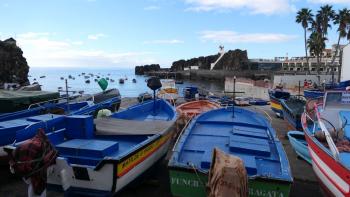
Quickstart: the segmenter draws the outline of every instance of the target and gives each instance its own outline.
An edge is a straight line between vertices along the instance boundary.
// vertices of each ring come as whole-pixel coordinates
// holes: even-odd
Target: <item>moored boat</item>
[[[290,97],[290,93],[286,91],[281,88],[276,88],[268,91],[270,100],[271,109],[275,112],[277,116],[283,118],[283,112],[281,104],[281,99],[287,99]]]
[[[67,125],[62,129],[56,130],[47,134],[49,139],[59,153],[56,163],[47,170],[47,181],[50,188],[63,189],[69,194],[73,195],[77,193],[83,196],[92,194],[96,195],[107,194],[111,194],[119,191],[138,177],[163,157],[167,152],[175,123],[177,115],[175,109],[167,102],[163,100],[155,100],[132,106],[121,112],[115,113],[108,117],[97,119],[93,122],[92,116],[69,116],[61,120]],[[10,151],[15,147],[8,147],[7,150]]]
[[[289,141],[297,155],[306,161],[311,164],[311,159],[310,155],[308,151],[307,143],[305,137],[304,132],[298,131],[289,131],[287,134]]]
[[[59,97],[59,93],[58,92],[36,91],[16,91],[0,90],[0,114],[3,113],[8,113],[25,109],[27,109],[31,104],[49,100],[57,99]]]
[[[173,153],[168,165],[169,169],[171,191],[173,196],[206,196],[206,185],[208,178],[208,173],[212,160],[212,151],[216,147],[229,154],[240,157],[243,161],[248,174],[249,196],[258,196],[263,193],[269,196],[288,196],[293,181],[288,160],[284,151],[281,143],[278,139],[274,130],[265,118],[261,115],[245,109],[235,107],[233,112],[233,107],[228,107],[209,111],[202,114],[193,119],[189,125],[179,138],[174,146]]]
[[[158,98],[164,99],[172,103],[175,103],[179,96],[178,91],[177,87],[176,89],[175,81],[172,79],[169,79],[165,80],[161,80],[162,87],[161,88],[158,92],[157,95]]]
[[[176,109],[180,116],[181,116],[187,119],[191,119],[193,117],[198,115],[199,114],[215,109],[221,108],[220,104],[206,100],[200,100],[196,101],[192,101],[184,103],[176,107]]]
[[[327,193],[333,196],[350,196],[350,181],[349,177],[350,171],[350,125],[348,121],[350,118],[350,92],[344,91],[326,91],[325,93],[323,102],[314,105],[314,110],[312,111],[304,112],[301,119],[305,135],[306,140],[308,144],[308,148],[312,161],[312,166],[314,171],[317,176],[319,181]]]
[[[119,84],[124,84],[124,79],[122,78],[119,79]]]
[[[290,98],[286,99],[281,99],[280,102],[282,107],[283,113],[283,117],[289,126],[291,130],[298,130],[302,131],[301,120],[301,115],[304,111],[304,110],[306,103],[306,99],[302,96],[299,95],[295,96],[290,96]]]
[[[39,107],[28,110],[19,111],[9,115],[1,117],[0,128],[0,157],[5,156],[4,151],[3,153],[1,147],[10,144],[14,142],[20,142],[28,139],[36,135],[31,131],[36,128],[44,128],[46,132],[50,132],[55,129],[59,129],[65,126],[57,123],[67,115],[91,115],[95,116],[98,111],[102,109],[110,109],[114,107],[115,103],[120,103],[120,98],[115,98],[111,98],[99,103],[95,104],[90,101],[86,101],[67,104],[63,103],[55,105],[44,105],[43,108]]]

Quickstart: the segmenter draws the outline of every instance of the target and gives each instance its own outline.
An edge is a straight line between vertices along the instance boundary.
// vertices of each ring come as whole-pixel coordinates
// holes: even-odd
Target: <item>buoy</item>
[[[112,113],[110,110],[106,109],[101,109],[103,110],[99,110],[97,114],[97,118],[107,117],[113,114]]]

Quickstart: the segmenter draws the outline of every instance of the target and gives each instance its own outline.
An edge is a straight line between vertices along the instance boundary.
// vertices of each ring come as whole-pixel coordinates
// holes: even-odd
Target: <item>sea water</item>
[[[30,83],[37,82],[41,85],[42,90],[49,91],[58,91],[59,86],[65,91],[65,80],[61,80],[61,76],[68,81],[69,91],[84,91],[85,94],[91,94],[101,92],[101,89],[95,80],[97,77],[113,79],[115,82],[108,81],[108,89],[113,88],[117,88],[123,97],[137,97],[140,93],[147,92],[151,92],[146,83],[147,76],[135,75],[134,73],[134,69],[126,68],[121,69],[113,68],[105,68],[99,69],[85,68],[45,67],[30,67],[29,76]],[[206,81],[185,81],[184,84],[176,84],[180,94],[182,93],[184,88],[188,86],[195,86],[214,92],[223,92],[224,86],[222,83]],[[85,76],[89,76],[90,83],[85,83]],[[119,79],[124,78],[124,84],[119,84]],[[69,74],[76,79],[68,79]],[[132,79],[136,79],[136,83],[133,83]],[[89,74],[90,73],[94,75],[92,78]],[[40,78],[41,76],[45,76],[44,78]],[[81,74],[85,72],[85,75]]]

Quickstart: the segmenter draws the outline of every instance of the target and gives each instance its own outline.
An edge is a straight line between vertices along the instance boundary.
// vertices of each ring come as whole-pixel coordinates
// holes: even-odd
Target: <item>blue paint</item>
[[[207,173],[210,167],[212,152],[215,147],[220,149],[227,153],[240,157],[244,163],[248,174],[250,178],[257,177],[263,177],[267,176],[271,179],[292,181],[291,173],[288,160],[284,151],[281,143],[277,137],[274,130],[265,118],[261,115],[246,109],[235,107],[235,117],[232,117],[232,108],[225,108],[214,110],[204,113],[193,119],[179,140],[174,149],[174,153],[170,159],[169,166],[185,168],[190,170],[194,167],[199,171]]]
[[[55,130],[60,129],[65,127],[66,123],[62,122],[64,115],[49,114],[51,113],[40,115],[44,112],[41,110],[49,110],[55,108],[60,108],[64,110],[68,115],[88,115],[93,114],[97,111],[101,109],[109,108],[114,104],[121,101],[119,96],[114,98],[108,99],[100,103],[91,105],[86,101],[82,102],[73,103],[69,104],[70,112],[67,112],[67,108],[68,108],[66,103],[56,104],[50,103],[46,104],[42,107],[32,108],[34,109],[20,111],[0,116],[0,146],[11,144],[15,141],[18,142],[29,139],[35,135],[38,128],[44,128],[47,133]],[[91,129],[94,125],[90,125]],[[90,138],[93,135],[90,133]],[[68,135],[68,137],[74,137],[69,135]]]
[[[311,164],[311,157],[308,150],[308,146],[305,137],[304,132],[298,131],[290,131],[287,133],[288,137],[288,138],[293,148],[298,155],[310,164]]]

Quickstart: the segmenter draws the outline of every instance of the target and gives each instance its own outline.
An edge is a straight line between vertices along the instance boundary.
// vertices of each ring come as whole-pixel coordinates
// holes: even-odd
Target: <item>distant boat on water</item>
[[[124,79],[120,78],[119,80],[119,84],[124,84]]]
[[[132,82],[135,83],[137,82],[136,79],[132,79]]]

